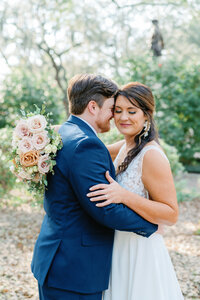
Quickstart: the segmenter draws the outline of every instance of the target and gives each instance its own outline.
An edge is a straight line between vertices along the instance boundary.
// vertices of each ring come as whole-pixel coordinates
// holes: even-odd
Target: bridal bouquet
[[[45,107],[44,104],[41,111],[37,106],[35,112],[26,114],[23,110],[22,113],[23,117],[18,121],[13,133],[12,144],[12,160],[13,164],[11,167],[11,171],[22,181],[27,182],[30,191],[37,193],[43,192],[45,185],[47,185],[46,175],[50,172],[53,173],[53,168],[56,163],[54,159],[56,155],[57,150],[62,149],[62,144],[61,137],[51,126],[49,119],[49,114],[45,114]]]

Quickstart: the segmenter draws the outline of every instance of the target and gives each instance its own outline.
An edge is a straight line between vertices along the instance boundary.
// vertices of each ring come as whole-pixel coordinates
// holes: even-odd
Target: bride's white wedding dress
[[[110,277],[109,288],[103,293],[103,300],[182,300],[183,298],[170,257],[161,234],[155,233],[148,238],[129,232],[115,231],[114,247],[113,250],[112,267]],[[142,175],[142,164],[144,155],[148,150],[153,149],[158,151],[167,159],[165,155],[159,147],[152,145],[150,145],[143,148],[141,152],[136,156],[125,171],[117,176],[117,181],[125,188],[144,197],[148,198],[148,193],[145,189],[141,179]],[[117,167],[119,157],[122,150],[121,149],[114,163]]]

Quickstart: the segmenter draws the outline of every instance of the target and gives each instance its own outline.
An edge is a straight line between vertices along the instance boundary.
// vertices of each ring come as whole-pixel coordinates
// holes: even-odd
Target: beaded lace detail
[[[151,145],[144,147],[141,151],[131,162],[126,170],[118,175],[117,174],[116,180],[118,183],[126,189],[139,195],[143,197],[148,198],[148,192],[145,188],[142,181],[142,168],[143,158],[145,154],[148,150],[154,149],[158,151],[163,156],[168,160],[166,156],[162,150],[158,147],[154,145]],[[119,157],[120,157],[120,154],[125,147],[125,145],[123,145],[118,154],[114,162],[115,169],[117,169]]]

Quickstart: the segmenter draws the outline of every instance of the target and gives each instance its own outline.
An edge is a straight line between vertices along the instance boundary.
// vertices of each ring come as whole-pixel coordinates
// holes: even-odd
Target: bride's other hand
[[[111,156],[112,160],[113,161],[114,161],[119,152],[121,147],[122,147],[125,142],[125,140],[121,140],[113,144],[111,144],[106,146]]]
[[[58,132],[61,126],[62,125],[54,125],[50,126],[53,127],[51,128]]]
[[[124,193],[125,189],[120,186],[109,174],[109,171],[106,171],[105,176],[109,183],[110,184],[99,184],[91,187],[90,190],[91,192],[86,195],[91,198],[89,200],[93,202],[105,200],[104,202],[98,203],[96,205],[97,207],[101,207],[106,206],[112,203],[123,203]]]

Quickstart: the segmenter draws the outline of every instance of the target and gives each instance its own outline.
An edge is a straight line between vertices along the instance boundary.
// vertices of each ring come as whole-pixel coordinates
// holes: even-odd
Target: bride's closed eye
[[[123,112],[120,110],[114,110],[114,113],[118,114]],[[135,111],[130,111],[127,113],[131,114],[135,114],[137,112]]]
[[[129,114],[136,114],[136,111],[129,111]]]

